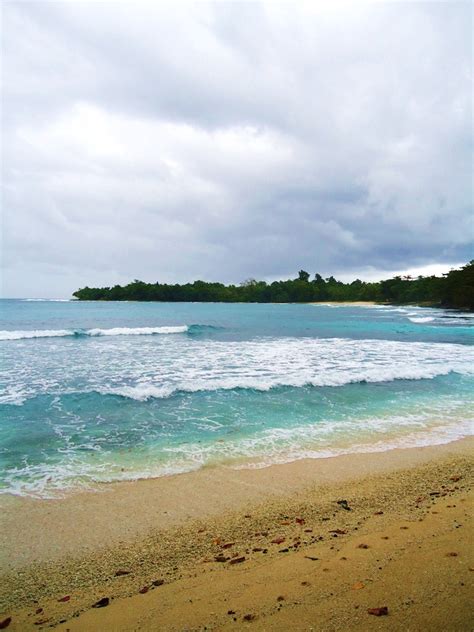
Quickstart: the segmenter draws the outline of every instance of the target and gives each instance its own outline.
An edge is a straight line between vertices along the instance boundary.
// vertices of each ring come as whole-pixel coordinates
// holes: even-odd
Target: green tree
[[[310,275],[309,273],[303,270],[300,270],[298,274],[298,280],[300,281],[307,282],[309,281]]]

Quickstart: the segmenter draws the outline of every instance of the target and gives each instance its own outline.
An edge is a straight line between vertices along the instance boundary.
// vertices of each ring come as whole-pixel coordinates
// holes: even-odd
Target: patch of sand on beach
[[[473,534],[470,512],[472,505],[472,440],[464,440],[445,447],[392,451],[383,455],[361,455],[355,460],[337,458],[321,460],[310,483],[301,462],[273,468],[272,483],[283,490],[263,499],[256,494],[232,510],[222,510],[147,531],[138,538],[126,538],[86,554],[55,556],[5,572],[2,577],[3,619],[11,615],[10,630],[40,629],[49,625],[65,631],[116,630],[320,630],[471,630],[472,617]],[[108,521],[126,524],[119,512],[109,512],[111,493],[101,495]],[[144,483],[160,485],[158,480],[119,486],[131,495]],[[293,480],[300,471],[298,482],[284,488],[284,471]],[[249,472],[247,482],[262,483],[258,471]],[[388,608],[388,615],[375,616],[368,609]],[[110,600],[106,608],[91,607],[105,596]],[[89,514],[89,530],[94,530],[96,514]],[[378,458],[385,457],[385,469]]]
[[[379,303],[375,301],[320,301],[318,302],[311,302],[308,304],[315,305],[320,305],[325,306],[323,305],[346,306],[350,307],[357,306],[364,306],[383,305],[383,303]]]

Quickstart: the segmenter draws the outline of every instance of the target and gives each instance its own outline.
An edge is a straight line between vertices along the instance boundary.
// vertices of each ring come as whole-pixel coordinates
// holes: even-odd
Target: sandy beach
[[[257,470],[232,470],[220,467],[172,477],[103,486],[102,493],[78,493],[58,500],[2,499],[2,622],[11,618],[9,630],[24,630],[51,627],[64,630],[215,630],[252,628],[258,630],[469,630],[472,622],[472,571],[474,567],[471,515],[472,440],[468,439],[446,445],[296,462]]]
[[[312,302],[308,304],[317,305],[337,306],[356,307],[358,306],[363,307],[372,306],[380,304],[385,304],[383,303],[378,303],[374,301],[321,301],[317,302]]]

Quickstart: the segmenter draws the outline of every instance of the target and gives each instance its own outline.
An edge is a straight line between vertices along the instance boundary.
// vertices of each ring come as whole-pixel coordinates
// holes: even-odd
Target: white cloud
[[[300,268],[351,278],[364,270],[369,274],[468,260],[472,241],[470,4],[458,3],[337,3],[337,12],[331,3],[237,3],[197,4],[8,2],[3,4],[4,80],[4,295],[68,295],[79,286],[123,282],[139,276],[145,280],[180,281],[202,278],[235,282],[250,276],[271,278],[293,274]]]

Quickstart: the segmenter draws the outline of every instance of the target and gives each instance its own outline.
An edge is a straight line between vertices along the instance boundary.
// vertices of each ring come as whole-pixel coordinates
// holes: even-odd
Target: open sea
[[[387,306],[340,306],[297,304],[256,304],[93,302],[30,299],[0,301],[0,493],[54,498],[76,488],[96,488],[98,483],[169,475],[219,463],[231,468],[258,467],[299,459],[444,443],[473,434],[474,389],[474,315],[437,309]]]

